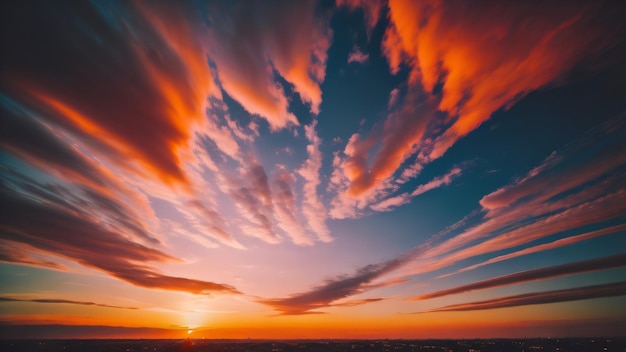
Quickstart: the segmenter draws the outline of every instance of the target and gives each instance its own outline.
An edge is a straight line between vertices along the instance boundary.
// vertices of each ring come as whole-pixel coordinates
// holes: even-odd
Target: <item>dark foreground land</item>
[[[7,352],[22,351],[26,352],[73,351],[81,352],[86,351],[118,352],[143,351],[159,351],[234,352],[297,351],[301,352],[312,351],[316,352],[327,351],[331,352],[348,351],[354,352],[365,351],[382,351],[405,352],[411,351],[440,352],[543,352],[553,351],[564,352],[626,351],[626,338],[611,339],[607,338],[569,338],[565,339],[531,339],[455,340],[337,340],[267,341],[243,340],[0,340],[0,350]]]

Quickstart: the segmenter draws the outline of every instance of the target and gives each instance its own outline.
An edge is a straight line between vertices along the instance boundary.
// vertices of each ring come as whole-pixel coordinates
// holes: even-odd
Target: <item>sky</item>
[[[284,1],[27,1],[2,2],[0,102],[0,331],[5,336],[42,337],[243,338],[441,338],[621,335],[626,331],[626,33],[626,4],[614,1]]]

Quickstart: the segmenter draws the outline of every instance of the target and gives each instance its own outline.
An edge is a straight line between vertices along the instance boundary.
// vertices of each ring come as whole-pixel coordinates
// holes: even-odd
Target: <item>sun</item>
[[[192,333],[194,331],[191,329],[189,329],[187,333],[188,333],[188,335]]]

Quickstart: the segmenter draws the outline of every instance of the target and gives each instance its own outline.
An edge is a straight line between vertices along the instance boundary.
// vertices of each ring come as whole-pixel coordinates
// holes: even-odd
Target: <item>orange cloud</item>
[[[3,44],[13,48],[4,61],[7,74],[2,77],[2,87],[84,141],[87,145],[98,149],[112,162],[146,178],[155,178],[168,184],[188,185],[188,181],[182,166],[189,153],[188,148],[194,131],[205,119],[205,102],[212,89],[212,77],[200,39],[192,33],[191,22],[183,20],[184,10],[181,6],[168,6],[138,4],[125,9],[133,21],[126,27],[109,26],[91,5],[85,4],[66,9],[92,26],[76,37],[73,22],[61,23],[48,17],[40,18],[27,7],[17,7],[11,10],[33,20],[10,24],[21,44],[11,42],[11,38],[3,39]],[[65,40],[72,35],[76,40]]]
[[[318,114],[322,100],[321,84],[325,76],[327,53],[330,43],[331,33],[325,18],[317,16],[314,1],[304,2],[284,2],[279,6],[270,6],[264,3],[254,3],[236,7],[226,6],[215,3],[207,5],[209,14],[219,13],[218,17],[209,15],[211,24],[209,28],[210,56],[215,63],[222,88],[250,113],[258,115],[266,119],[272,130],[279,130],[291,124],[298,125],[298,121],[294,114],[289,111],[289,102],[285,93],[285,87],[275,79],[276,73],[285,79],[299,95],[302,102],[309,104],[311,113]]]
[[[9,241],[27,246],[33,249],[34,254],[51,255],[68,259],[87,267],[99,270],[119,279],[140,287],[174,290],[198,294],[205,294],[213,292],[232,293],[239,293],[235,288],[229,285],[200,280],[164,275],[146,263],[155,262],[180,261],[178,259],[159,250],[134,242],[126,236],[123,230],[108,226],[102,218],[92,218],[89,213],[81,208],[85,201],[61,198],[69,192],[58,187],[47,187],[47,193],[37,192],[43,186],[36,183],[24,181],[23,187],[30,190],[27,197],[22,194],[7,187],[0,188],[0,199],[2,203],[12,205],[0,214],[3,227],[0,239],[3,243]],[[98,203],[86,201],[96,208]],[[40,261],[37,265],[46,264]],[[32,222],[35,217],[38,222]]]
[[[532,91],[550,84],[563,77],[577,64],[614,45],[619,39],[618,30],[607,26],[604,20],[608,16],[617,16],[594,4],[562,3],[539,4],[527,2],[504,3],[495,1],[472,3],[452,1],[415,1],[391,0],[388,4],[389,25],[382,40],[382,50],[389,62],[391,72],[395,74],[403,67],[409,68],[407,93],[397,112],[393,111],[388,117],[381,135],[368,136],[371,146],[360,155],[352,155],[352,160],[370,160],[366,155],[377,149],[371,164],[351,162],[351,185],[347,192],[352,196],[361,198],[373,189],[379,188],[384,181],[394,175],[408,158],[419,152],[418,162],[422,165],[442,156],[456,141],[474,130],[489,118],[494,111],[511,106]]]

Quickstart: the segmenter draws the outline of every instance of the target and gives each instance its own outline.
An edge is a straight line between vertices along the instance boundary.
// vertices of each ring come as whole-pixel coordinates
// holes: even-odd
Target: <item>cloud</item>
[[[384,298],[369,298],[367,299],[351,300],[340,303],[333,304],[332,306],[339,307],[349,307],[361,305],[371,303],[378,302],[384,300]]]
[[[436,298],[454,294],[464,293],[470,291],[522,283],[530,281],[542,280],[550,278],[581,273],[608,269],[626,266],[626,253],[616,255],[565,264],[555,266],[523,271],[476,282],[469,284],[418,296],[411,298],[414,300],[422,300]]]
[[[492,309],[521,306],[563,302],[626,295],[626,282],[613,283],[559,290],[543,292],[536,292],[503,297],[482,301],[452,305],[435,309],[427,312],[464,311],[471,311]]]
[[[399,258],[380,263],[368,265],[359,269],[353,274],[340,276],[330,279],[318,286],[314,287],[303,293],[295,294],[285,298],[269,299],[259,299],[258,302],[267,305],[280,312],[281,315],[293,315],[316,314],[322,313],[318,309],[334,306],[350,306],[378,301],[381,299],[370,299],[337,303],[336,302],[343,298],[349,297],[354,295],[379,286],[370,284],[376,279],[394,270],[402,264],[405,258]]]
[[[625,161],[622,152],[626,146],[620,136],[624,130],[623,120],[618,118],[601,125],[580,138],[566,145],[555,152],[521,178],[490,194],[499,194],[500,200],[496,202],[490,195],[483,197],[481,203],[488,199],[486,208],[478,210],[471,222],[464,221],[457,226],[455,235],[433,245],[420,261],[415,263],[412,269],[406,269],[414,274],[440,269],[465,259],[521,245],[543,238],[587,225],[596,224],[623,215],[626,211],[624,200],[626,196],[623,186],[626,175],[622,168]],[[581,152],[602,139],[604,145],[588,153]],[[503,203],[501,189],[513,197]]]
[[[505,188],[532,182],[550,185],[542,192],[534,191],[507,206],[492,209],[478,208],[456,223],[427,239],[422,245],[402,254],[401,263],[386,273],[399,280],[415,275],[442,269],[469,258],[510,248],[592,224],[601,228],[588,235],[592,237],[620,230],[612,227],[601,227],[603,222],[626,214],[626,191],[623,187],[625,174],[623,168],[622,153],[616,152],[624,148],[622,119],[616,118],[603,124],[548,156],[543,162]],[[346,202],[339,209],[335,199],[333,212],[343,211],[342,215],[356,216],[360,200],[351,198],[352,203],[347,203],[344,198],[336,198]],[[406,192],[379,202],[381,209],[405,203],[410,195]],[[537,249],[555,248],[573,243],[585,237],[560,240]],[[330,180],[333,185],[346,185],[346,180],[336,167]],[[346,148],[348,154],[359,148],[357,137],[353,137]],[[433,180],[433,185],[439,185],[452,178],[440,177]],[[603,145],[590,152],[587,146],[596,144],[601,140]],[[564,270],[587,270],[575,266],[560,268]],[[344,160],[336,155],[333,165],[337,166]],[[533,253],[532,249],[518,251],[520,255]],[[551,273],[546,268],[545,275],[566,275],[562,273]],[[452,170],[446,175],[455,176],[459,171]],[[417,186],[416,193],[429,187]],[[589,262],[590,268],[598,263]],[[609,267],[613,264],[609,262],[603,263]],[[517,256],[515,251],[510,256]]]
[[[292,189],[295,182],[295,178],[293,174],[282,167],[275,179],[275,188],[274,201],[277,221],[278,219],[278,224],[285,233],[290,236],[294,243],[301,245],[313,245],[313,239],[307,234],[305,229],[296,216],[297,210],[295,195]]]
[[[530,92],[549,85],[562,78],[576,65],[585,60],[591,60],[603,51],[616,45],[621,38],[620,29],[610,25],[617,16],[599,4],[557,3],[540,5],[524,2],[506,5],[495,1],[487,1],[476,4],[457,2],[418,2],[390,0],[388,4],[389,23],[382,42],[382,50],[389,62],[390,71],[396,75],[402,67],[408,68],[407,91],[397,108],[391,111],[380,132],[372,131],[366,139],[360,138],[363,147],[351,155],[343,167],[350,176],[349,196],[362,198],[379,188],[400,170],[408,159],[415,155],[420,166],[440,157],[458,140],[476,129],[497,110],[510,107]],[[350,2],[351,8],[358,5]]]
[[[239,293],[236,289],[229,285],[164,275],[145,263],[176,261],[179,260],[157,249],[151,248],[130,240],[122,230],[109,227],[97,218],[93,218],[70,200],[65,200],[54,194],[54,187],[31,184],[32,188],[46,189],[48,194],[29,192],[24,188],[19,192],[7,187],[12,184],[5,179],[0,190],[1,204],[11,204],[1,212],[0,219],[3,225],[0,234],[0,239],[23,244],[33,248],[35,252],[69,259],[85,266],[99,270],[124,281],[142,287],[181,291],[198,294],[204,294],[212,292]]]
[[[480,201],[481,206],[489,210],[494,210],[532,199],[536,201],[543,201],[565,191],[594,180],[626,163],[626,143],[619,139],[618,134],[626,129],[622,115],[599,125],[574,142],[567,145],[552,153],[540,164],[529,171],[526,175],[510,185],[500,188],[493,192],[484,196]],[[592,157],[581,157],[575,158],[576,154],[588,148],[591,143],[597,142],[605,139],[608,145],[592,153]]]
[[[22,243],[20,243],[8,240],[0,240],[0,261],[11,263],[18,263],[21,265],[25,265],[37,267],[62,271],[66,271],[67,267],[54,261],[46,259],[39,258],[35,250],[31,247]]]
[[[371,209],[375,211],[382,212],[390,211],[402,205],[406,204],[410,202],[411,198],[409,193],[402,193],[402,194],[392,197],[386,199],[376,204],[370,206]]]
[[[371,35],[371,32],[378,23],[382,13],[385,2],[384,0],[336,0],[336,6],[341,7],[347,7],[349,10],[354,11],[360,9],[363,11],[363,15],[365,19],[365,24],[368,35]]]
[[[622,224],[620,225],[613,226],[602,229],[564,238],[558,240],[543,244],[530,247],[504,255],[492,258],[486,261],[460,269],[452,273],[439,276],[441,277],[445,277],[476,269],[483,266],[514,258],[521,256],[548,250],[562,247],[589,240],[595,238],[626,230],[626,224]]]
[[[272,194],[268,182],[268,178],[264,168],[259,165],[253,165],[248,168],[246,177],[249,183],[250,187],[242,187],[234,193],[235,197],[255,221],[256,225],[260,226],[264,231],[263,239],[271,243],[277,243],[281,241],[280,236],[276,234],[273,228],[273,203]]]
[[[307,150],[308,158],[296,172],[305,179],[304,192],[304,198],[302,207],[302,211],[308,222],[308,226],[311,231],[316,234],[319,240],[325,242],[331,242],[333,239],[326,224],[327,211],[318,194],[318,188],[320,184],[320,172],[322,165],[322,155],[320,149],[321,140],[316,132],[317,120],[304,127],[306,137],[308,141]]]
[[[250,113],[259,115],[266,119],[271,129],[275,131],[286,127],[290,124],[299,125],[298,120],[289,110],[289,103],[283,86],[275,80],[274,75],[278,74],[292,85],[302,101],[309,104],[312,113],[318,114],[322,98],[320,84],[324,81],[327,51],[330,46],[331,34],[325,15],[316,13],[314,1],[304,1],[298,2],[284,1],[278,6],[270,6],[266,3],[248,3],[244,6],[216,2],[208,4],[209,24],[210,59],[215,62],[222,88]]]
[[[11,4],[7,25],[14,35],[3,38],[2,47],[10,48],[3,57],[3,70],[2,89],[67,131],[79,137],[84,144],[96,150],[110,162],[145,178],[155,178],[165,183],[185,186],[188,182],[183,166],[195,126],[201,125],[205,119],[204,109],[206,100],[213,90],[211,74],[203,52],[203,46],[191,32],[194,21],[187,22],[182,18],[192,15],[181,6],[135,4],[122,8],[116,4],[103,8],[88,3],[35,10],[30,4]],[[128,16],[124,26],[117,22],[123,16]],[[78,20],[61,20],[64,15]],[[43,15],[51,11],[60,16]]]
[[[364,64],[368,62],[369,58],[369,54],[361,52],[359,48],[355,45],[353,49],[348,56],[347,62],[350,63],[356,62],[354,63]]]
[[[531,220],[523,218],[514,219],[514,221],[499,224],[504,231],[493,237],[474,244],[468,247],[460,249],[461,243],[470,243],[488,235],[492,230],[488,230],[483,224],[491,225],[488,221],[456,236],[450,240],[433,247],[427,255],[428,261],[421,263],[414,269],[418,272],[432,271],[446,267],[465,259],[505,249],[512,248],[543,238],[587,225],[599,223],[623,215],[626,211],[626,191],[622,190],[614,193],[610,193],[597,199],[567,208],[541,218]],[[478,238],[465,237],[463,236],[472,233]],[[481,226],[485,232],[479,233]],[[439,256],[443,253],[448,253],[444,256]]]
[[[399,106],[389,114],[385,121],[381,131],[373,131],[366,137],[354,135],[346,146],[345,153],[347,157],[341,167],[350,181],[347,193],[354,198],[365,198],[385,187],[385,181],[389,179],[406,159],[415,152],[418,145],[425,133],[429,122],[428,117],[434,113],[431,107],[425,103],[423,95],[418,89],[409,88]],[[370,155],[374,148],[379,148],[374,155]],[[371,159],[371,163],[367,162]]]
[[[431,190],[445,185],[449,185],[452,181],[454,179],[460,175],[462,171],[461,168],[455,167],[444,175],[433,179],[425,184],[420,185],[410,193],[406,192],[396,196],[388,198],[377,204],[370,206],[370,208],[376,211],[390,211],[399,206],[409,203],[411,199]]]
[[[2,90],[11,98],[3,99],[3,109],[12,111],[3,121],[16,129],[2,141],[2,148],[43,171],[57,175],[66,182],[83,184],[82,193],[91,192],[90,200],[98,202],[98,211],[105,211],[124,231],[134,229],[135,234],[157,243],[156,231],[161,227],[145,194],[171,202],[186,218],[186,230],[178,233],[192,234],[191,239],[202,244],[211,244],[206,235],[234,248],[244,248],[233,237],[216,207],[210,185],[204,179],[203,168],[217,170],[216,161],[208,154],[206,145],[210,140],[221,154],[216,160],[219,165],[223,154],[237,161],[241,158],[240,141],[250,138],[224,110],[220,89],[215,85],[207,57],[207,32],[197,12],[188,4],[144,3],[120,4],[85,3],[77,6],[63,6],[49,10],[75,20],[59,21],[28,5],[12,4],[10,11],[29,20],[9,24],[15,37],[3,38],[3,46],[15,47],[6,58],[7,75],[2,76]],[[46,50],[46,44],[55,49]]]
[[[28,302],[39,303],[62,304],[70,304],[81,305],[96,306],[108,308],[124,309],[128,309],[135,310],[139,308],[134,307],[130,307],[110,305],[98,303],[83,301],[79,301],[60,299],[46,299],[42,298],[32,299],[23,299],[8,297],[0,297],[0,302]]]

